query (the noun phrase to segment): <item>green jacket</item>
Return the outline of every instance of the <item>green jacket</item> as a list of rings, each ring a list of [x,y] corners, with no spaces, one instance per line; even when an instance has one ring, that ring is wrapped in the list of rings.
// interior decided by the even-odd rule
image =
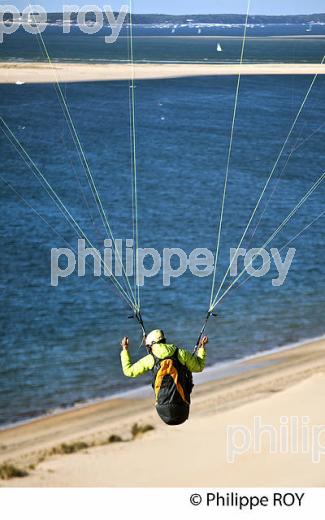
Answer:
[[[142,375],[148,371],[153,369],[154,365],[154,358],[152,354],[149,354],[133,364],[129,352],[126,350],[122,350],[121,355],[121,359],[122,369],[125,376],[134,378]],[[206,352],[204,348],[199,348],[196,354],[194,356],[188,351],[179,347],[178,352],[178,360],[192,372],[202,372],[205,366]],[[154,355],[160,359],[164,359],[173,355],[177,347],[171,344],[155,344],[152,348]]]

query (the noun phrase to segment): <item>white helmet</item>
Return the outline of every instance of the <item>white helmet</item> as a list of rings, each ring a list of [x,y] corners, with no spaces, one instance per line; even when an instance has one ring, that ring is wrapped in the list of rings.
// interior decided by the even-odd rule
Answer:
[[[163,333],[163,331],[159,329],[156,329],[152,331],[146,336],[145,342],[147,346],[151,346],[156,343],[159,343],[165,341],[164,331]]]

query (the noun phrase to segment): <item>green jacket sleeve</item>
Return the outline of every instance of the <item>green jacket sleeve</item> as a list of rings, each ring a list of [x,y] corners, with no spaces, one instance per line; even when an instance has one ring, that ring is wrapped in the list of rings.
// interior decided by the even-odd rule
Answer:
[[[136,363],[132,364],[131,358],[129,352],[126,350],[121,350],[121,359],[122,369],[125,376],[135,378],[142,375],[153,368],[154,364],[154,357],[150,354],[142,358],[138,361]]]
[[[185,365],[191,372],[202,372],[205,367],[206,355],[206,350],[203,348],[199,348],[196,354],[193,354],[188,351],[184,349],[179,349],[178,353],[178,357],[181,363]]]

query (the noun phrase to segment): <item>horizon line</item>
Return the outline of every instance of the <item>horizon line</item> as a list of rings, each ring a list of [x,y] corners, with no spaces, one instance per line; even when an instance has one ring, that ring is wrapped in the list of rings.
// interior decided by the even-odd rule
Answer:
[[[233,12],[221,13],[180,13],[176,14],[159,12],[155,12],[139,13],[133,12],[132,15],[135,16],[152,16],[156,15],[161,16],[175,16],[173,17],[180,16],[246,16],[247,13],[237,13]],[[257,13],[253,14],[249,14],[249,17],[259,16],[268,17],[285,17],[300,16],[325,15],[325,11],[323,12],[300,13],[284,14],[259,14]],[[47,11],[48,14],[59,14],[63,11]],[[114,9],[113,12],[118,13],[119,11]],[[94,11],[89,10],[90,13]],[[104,13],[106,11],[101,11]]]

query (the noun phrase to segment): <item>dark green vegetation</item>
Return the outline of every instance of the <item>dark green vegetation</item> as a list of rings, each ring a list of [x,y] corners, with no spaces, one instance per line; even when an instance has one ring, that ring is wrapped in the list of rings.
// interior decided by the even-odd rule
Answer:
[[[121,436],[114,434],[113,434],[109,436],[108,441],[109,445],[111,443],[123,442],[123,440]]]
[[[82,441],[79,441],[71,443],[67,444],[68,443],[62,443],[59,447],[55,447],[51,450],[51,454],[69,454],[78,452],[87,448],[90,447],[90,444]]]
[[[0,479],[4,480],[8,480],[14,478],[19,478],[24,477],[28,475],[28,472],[17,467],[12,464],[6,463],[5,463],[0,466]]]
[[[131,429],[131,438],[124,439],[119,435],[113,434],[101,441],[84,442],[86,441],[77,441],[69,443],[63,443],[47,451],[42,452],[38,458],[36,463],[31,464],[27,467],[31,470],[35,470],[37,464],[45,460],[49,456],[64,454],[73,454],[93,447],[116,443],[132,441],[138,436],[147,432],[154,430],[153,426],[149,424],[141,425],[134,423]],[[0,464],[0,479],[7,480],[14,478],[19,478],[28,476],[29,473],[25,470],[21,469],[14,465],[9,463]]]
[[[131,431],[132,437],[134,440],[138,435],[142,434],[146,433],[146,432],[154,430],[154,427],[151,425],[138,425],[138,423],[135,423],[132,427]]]

